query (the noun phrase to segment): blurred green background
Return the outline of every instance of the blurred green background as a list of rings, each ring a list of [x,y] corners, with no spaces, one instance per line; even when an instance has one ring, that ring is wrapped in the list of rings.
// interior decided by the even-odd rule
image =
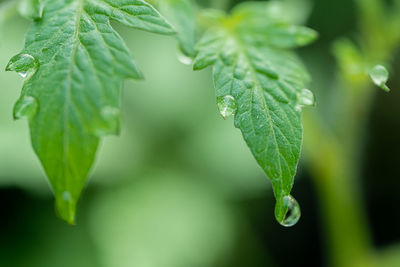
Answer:
[[[31,148],[26,120],[12,121],[12,107],[20,92],[22,81],[15,73],[0,72],[0,267],[99,267],[190,267],[331,266],[329,248],[324,232],[323,209],[306,165],[300,164],[293,192],[302,209],[302,218],[294,228],[283,228],[275,221],[273,213],[275,203],[270,184],[243,141],[239,130],[234,128],[232,119],[224,121],[217,111],[210,70],[195,72],[178,61],[176,42],[173,38],[146,33],[115,25],[129,47],[146,77],[145,81],[126,81],[123,90],[123,123],[121,137],[105,137],[88,186],[81,199],[76,226],[72,227],[57,219],[54,213],[53,198],[40,165]],[[377,90],[368,123],[362,156],[360,189],[366,212],[365,226],[370,234],[374,247],[388,259],[380,266],[400,266],[400,249],[396,249],[396,244],[400,244],[400,216],[398,209],[400,202],[398,165],[400,161],[400,68],[399,54],[393,54],[389,95]],[[299,54],[307,64],[314,80],[310,87],[317,92],[318,112],[331,114],[329,107],[337,77],[337,66],[332,52],[332,42],[340,37],[357,38],[358,24],[353,1],[345,0],[328,1],[314,0],[307,24],[321,33],[320,40],[313,45],[300,50]],[[10,57],[20,52],[29,22],[17,16],[7,22],[0,36],[0,64],[3,70]]]

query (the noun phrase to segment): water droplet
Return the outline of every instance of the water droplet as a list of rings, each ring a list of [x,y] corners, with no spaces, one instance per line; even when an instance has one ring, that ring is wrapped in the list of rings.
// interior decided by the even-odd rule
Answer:
[[[100,136],[102,136],[110,134],[115,134],[115,135],[119,134],[120,128],[120,112],[118,108],[113,107],[109,106],[105,106],[101,111],[102,124],[101,125],[97,130],[96,128],[96,133]]]
[[[56,210],[58,214],[61,218],[67,222],[72,225],[75,225],[76,204],[76,199],[74,199],[70,191],[63,191],[60,195],[60,193],[56,194]]]
[[[369,74],[373,82],[382,89],[388,92],[390,91],[390,89],[386,84],[389,78],[389,73],[387,69],[384,66],[380,65],[376,65],[376,66],[372,68],[369,72]]]
[[[301,212],[300,207],[296,199],[289,195],[283,198],[283,207],[285,210],[287,209],[286,213],[282,221],[278,222],[283,226],[288,227],[291,227],[295,225],[299,220],[301,216]]]
[[[310,90],[306,89],[302,89],[301,91],[297,93],[297,104],[296,109],[300,110],[305,106],[315,106],[316,100],[315,101],[315,96]]]
[[[20,76],[24,78],[28,78],[32,76],[37,70],[39,66],[39,64],[38,60],[31,55],[22,53],[13,57],[9,62],[6,68],[6,71],[16,71]]]
[[[30,96],[24,96],[17,101],[14,107],[14,119],[28,118],[32,118],[37,112],[38,108],[38,102],[34,97]]]
[[[192,65],[193,63],[193,59],[189,57],[183,53],[179,51],[178,54],[178,58],[179,62],[180,62],[185,65]]]
[[[217,98],[217,102],[218,108],[222,117],[225,119],[235,114],[237,110],[237,103],[234,97],[230,95],[225,95],[227,96],[219,97]]]
[[[72,202],[72,197],[70,192],[68,191],[64,191],[62,195],[62,197],[63,201],[68,202]]]

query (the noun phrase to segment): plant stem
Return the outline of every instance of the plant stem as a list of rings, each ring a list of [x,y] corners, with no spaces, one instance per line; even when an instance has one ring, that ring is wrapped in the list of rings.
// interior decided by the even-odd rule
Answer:
[[[346,152],[342,145],[331,135],[321,128],[315,117],[311,114],[307,113],[304,117],[304,123],[306,130],[305,148],[311,172],[320,203],[323,220],[326,230],[330,255],[334,266],[343,267],[373,266],[372,259],[372,251],[363,208],[358,185],[356,182],[357,172],[352,165],[354,161]]]
[[[306,157],[321,205],[321,211],[330,250],[330,256],[334,266],[343,267],[379,266],[370,238],[366,216],[360,191],[360,181],[361,153],[369,114],[375,90],[369,84],[367,74],[363,81],[346,79],[344,73],[340,73],[341,80],[340,87],[343,101],[336,103],[336,111],[342,111],[341,120],[334,126],[332,132],[324,128],[321,117],[315,112],[308,112],[304,114],[305,136],[305,147]],[[394,35],[387,28],[389,18],[384,17],[385,9],[382,1],[374,0],[356,0],[360,20],[362,53],[367,62],[375,64],[376,62],[387,63],[390,59],[390,55],[395,52],[400,41],[400,35],[395,31]]]

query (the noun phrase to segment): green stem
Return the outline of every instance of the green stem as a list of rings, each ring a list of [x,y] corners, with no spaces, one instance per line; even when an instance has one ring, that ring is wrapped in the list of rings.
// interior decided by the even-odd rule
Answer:
[[[380,266],[375,262],[376,258],[368,230],[368,226],[360,190],[360,167],[362,146],[369,113],[375,90],[369,85],[368,76],[362,82],[358,79],[353,80],[344,78],[348,76],[341,73],[342,83],[338,86],[342,89],[343,101],[336,103],[336,109],[343,111],[340,122],[333,126],[333,131],[329,131],[324,128],[320,118],[317,113],[306,113],[304,117],[305,133],[305,150],[310,169],[319,199],[324,224],[333,265],[339,267]],[[390,18],[384,17],[385,10],[381,0],[355,0],[360,16],[362,53],[367,62],[388,62],[392,53],[396,50],[400,40],[400,36],[385,32]]]
[[[305,148],[311,172],[320,203],[321,211],[326,233],[333,266],[344,267],[373,266],[372,259],[372,251],[368,231],[365,222],[366,220],[363,208],[358,185],[356,182],[357,172],[353,166],[354,159],[343,149],[344,146],[319,126],[321,125],[313,115],[307,113],[304,117],[304,122],[306,131]]]

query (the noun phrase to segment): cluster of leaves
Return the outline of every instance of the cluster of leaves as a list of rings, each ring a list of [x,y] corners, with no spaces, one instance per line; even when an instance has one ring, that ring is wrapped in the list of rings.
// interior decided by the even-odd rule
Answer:
[[[122,81],[127,78],[140,79],[142,75],[122,39],[110,25],[110,19],[117,21],[130,27],[163,34],[174,34],[174,30],[152,6],[143,1],[116,1],[108,0],[80,1],[53,0],[37,2],[33,18],[35,19],[26,37],[25,47],[20,54],[12,58],[6,69],[20,72],[25,78],[21,96],[15,106],[14,115],[15,119],[26,115],[29,119],[33,147],[41,162],[51,183],[56,199],[56,207],[61,217],[70,223],[74,223],[76,204],[94,160],[100,137],[106,134],[117,134],[119,130],[120,91]]]
[[[101,136],[119,133],[120,93],[123,79],[141,79],[142,75],[120,36],[110,25],[110,19],[133,28],[161,34],[175,34],[181,51],[186,56],[193,59],[193,66],[196,71],[212,65],[218,106],[223,117],[234,115],[234,125],[241,130],[245,140],[258,163],[271,180],[277,201],[275,214],[278,221],[287,225],[294,224],[298,217],[288,219],[287,214],[294,201],[290,196],[302,143],[302,132],[301,113],[302,107],[315,104],[314,95],[305,87],[310,78],[304,67],[291,50],[309,44],[317,38],[316,32],[305,27],[292,25],[291,20],[278,12],[279,2],[249,2],[237,5],[229,14],[216,10],[200,10],[192,0],[166,0],[152,1],[160,13],[150,4],[142,0],[26,0],[23,14],[34,20],[26,38],[25,46],[21,53],[11,59],[6,70],[18,71],[25,79],[20,99],[15,103],[14,118],[28,117],[33,147],[41,162],[48,177],[55,195],[57,210],[62,219],[74,224],[77,201],[85,185]],[[197,17],[201,17],[203,23],[198,23]]]

